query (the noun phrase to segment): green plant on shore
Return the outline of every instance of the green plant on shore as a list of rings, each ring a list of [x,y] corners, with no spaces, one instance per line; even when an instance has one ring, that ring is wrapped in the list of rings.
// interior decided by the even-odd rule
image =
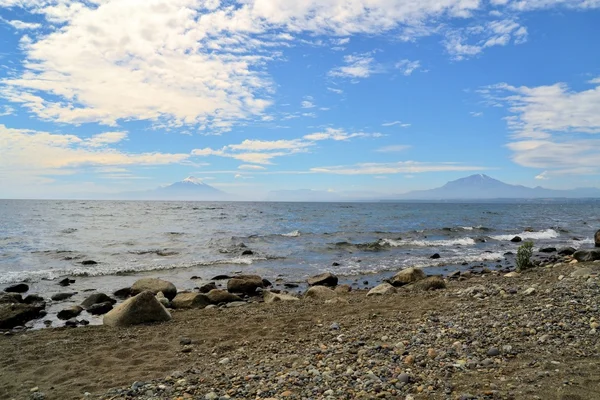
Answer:
[[[534,243],[531,241],[524,242],[518,249],[517,252],[516,262],[518,271],[522,271],[534,267],[531,261],[531,257],[533,253],[533,249]]]

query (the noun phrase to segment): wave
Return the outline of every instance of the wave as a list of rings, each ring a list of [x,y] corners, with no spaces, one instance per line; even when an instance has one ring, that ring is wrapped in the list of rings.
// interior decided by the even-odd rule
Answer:
[[[524,239],[551,239],[559,237],[561,235],[553,229],[547,229],[542,231],[524,231],[518,234],[498,235],[488,236],[491,238],[497,240],[503,241],[510,240],[516,236],[518,236]]]
[[[294,231],[287,233],[281,234],[281,236],[288,237],[299,237],[301,234],[299,230],[294,230]]]
[[[461,238],[444,240],[404,240],[382,239],[381,241],[386,244],[393,247],[408,247],[412,246],[423,247],[436,247],[459,246],[470,246],[476,244],[475,240],[469,237],[465,237]]]

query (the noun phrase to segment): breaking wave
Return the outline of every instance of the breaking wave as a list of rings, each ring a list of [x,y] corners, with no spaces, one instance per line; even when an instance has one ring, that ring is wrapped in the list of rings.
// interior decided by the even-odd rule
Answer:
[[[494,235],[489,237],[496,240],[504,241],[510,240],[516,236],[518,236],[524,239],[551,239],[559,237],[561,235],[553,229],[547,229],[542,231],[535,231],[531,232],[529,231],[525,231],[517,234],[499,235]]]

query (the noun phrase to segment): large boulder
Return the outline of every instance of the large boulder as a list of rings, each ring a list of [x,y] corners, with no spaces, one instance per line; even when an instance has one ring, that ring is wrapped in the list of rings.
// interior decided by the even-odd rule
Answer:
[[[418,281],[410,285],[410,289],[423,290],[429,290],[444,289],[446,288],[446,284],[443,278],[439,276],[431,276],[424,279]]]
[[[280,293],[274,293],[268,290],[267,290],[263,292],[264,303],[270,303],[284,301],[297,301],[300,299],[296,297],[291,295]]]
[[[243,301],[240,297],[225,290],[217,289],[213,289],[206,295],[209,299],[212,304],[228,303],[230,302]]]
[[[367,296],[389,295],[397,292],[397,290],[394,286],[389,283],[386,282],[379,285],[371,289],[367,294]]]
[[[318,275],[311,277],[307,279],[307,283],[311,286],[328,286],[335,287],[338,282],[338,277],[333,274],[329,273],[323,273]]]
[[[109,302],[114,305],[117,301],[113,299],[107,295],[103,293],[94,293],[86,298],[81,304],[81,306],[87,309],[88,308],[95,304],[99,304],[107,302]]]
[[[57,317],[58,318],[62,320],[68,320],[77,317],[83,310],[83,308],[79,306],[72,306],[58,312]]]
[[[170,300],[172,300],[177,294],[177,290],[174,284],[170,282],[155,278],[144,278],[137,281],[132,285],[131,290],[131,294],[134,296],[144,291],[149,291],[156,295],[159,292],[163,292],[164,296]]]
[[[404,286],[405,285],[416,282],[426,277],[425,273],[420,269],[415,268],[411,267],[403,270],[399,272],[394,276],[388,280],[388,283],[396,287]]]
[[[211,304],[210,300],[205,294],[195,293],[178,293],[176,297],[171,301],[171,306],[176,309],[204,308],[208,305]]]
[[[257,288],[263,288],[264,284],[262,278],[257,275],[239,275],[229,280],[227,284],[227,290],[231,293],[240,293],[250,295],[254,295]]]
[[[14,293],[0,293],[0,304],[2,304],[23,303],[24,301],[21,295],[22,294]]]
[[[599,230],[595,233],[594,237],[595,247],[600,247],[600,230]]]
[[[327,287],[318,285],[317,286],[313,286],[309,288],[306,292],[304,296],[307,298],[322,300],[327,300],[335,298],[338,295],[333,290]]]
[[[199,287],[198,290],[202,293],[206,294],[207,293],[214,289],[217,289],[217,287],[215,283],[213,282],[209,282],[211,283],[208,283]]]
[[[8,293],[24,293],[28,291],[29,290],[29,286],[27,284],[23,283],[19,283],[19,284],[12,285],[5,288],[4,291]]]
[[[165,322],[171,320],[171,314],[160,303],[155,297],[155,294],[151,291],[143,291],[143,292],[125,301],[104,315],[103,321],[104,325],[115,327],[123,327],[140,324],[156,322]]]
[[[42,305],[34,305],[19,303],[7,304],[9,303],[0,304],[0,329],[10,329],[22,325],[31,320],[36,319],[42,316],[41,313],[44,308]]]
[[[558,250],[558,254],[561,256],[568,256],[573,255],[576,251],[576,249],[572,247],[568,246],[567,247],[563,247]]]
[[[579,250],[574,253],[573,256],[577,261],[582,262],[586,262],[600,260],[600,249],[587,249],[585,250]]]

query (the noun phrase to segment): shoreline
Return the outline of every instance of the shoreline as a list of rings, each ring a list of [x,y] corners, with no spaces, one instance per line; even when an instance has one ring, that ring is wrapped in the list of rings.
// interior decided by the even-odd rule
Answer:
[[[599,262],[571,264],[559,263],[526,271],[515,277],[505,277],[502,273],[466,274],[463,280],[448,280],[446,289],[431,291],[400,290],[395,294],[369,298],[363,289],[339,295],[342,300],[330,306],[316,299],[269,304],[253,303],[242,307],[173,311],[173,320],[167,323],[116,329],[100,326],[44,329],[0,337],[0,353],[5,355],[0,365],[0,398],[30,399],[43,392],[46,399],[89,398],[101,399],[246,398],[299,399],[309,397],[326,399],[375,398],[453,399],[464,398],[547,399],[600,399],[600,348],[595,323],[600,317],[596,300],[600,294],[598,282]]]

